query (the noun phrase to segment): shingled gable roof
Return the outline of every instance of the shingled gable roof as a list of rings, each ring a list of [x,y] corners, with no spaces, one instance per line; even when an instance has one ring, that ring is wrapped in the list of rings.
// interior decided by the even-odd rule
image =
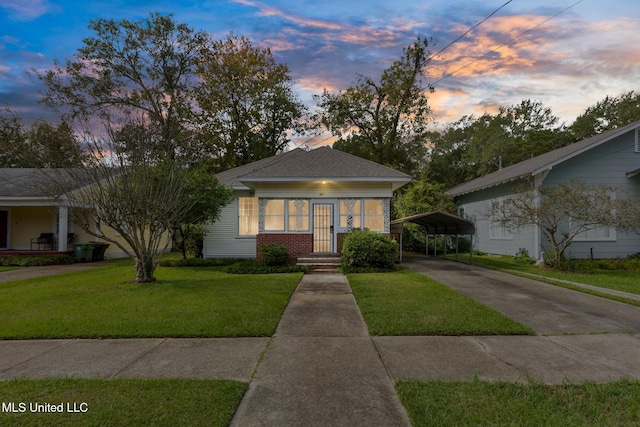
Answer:
[[[14,199],[17,198],[55,198],[62,194],[52,194],[53,186],[52,181],[56,182],[55,188],[65,187],[66,191],[71,191],[85,185],[81,182],[75,182],[71,179],[69,174],[63,169],[10,168],[2,168],[0,171],[0,198]]]
[[[334,150],[329,147],[324,147],[309,151],[298,149],[229,170],[216,175],[221,182],[235,187],[239,184],[250,187],[259,182],[299,182],[323,180],[355,182],[389,182],[393,184],[393,189],[398,188],[411,180],[411,176],[379,164],[338,150]]]
[[[630,131],[640,126],[640,120],[626,126],[615,129],[570,145],[551,151],[541,155],[510,166],[484,176],[464,183],[447,190],[446,193],[455,196],[463,195],[519,179],[524,178],[533,177],[553,167],[558,164],[568,160],[575,156],[598,146],[612,139]]]

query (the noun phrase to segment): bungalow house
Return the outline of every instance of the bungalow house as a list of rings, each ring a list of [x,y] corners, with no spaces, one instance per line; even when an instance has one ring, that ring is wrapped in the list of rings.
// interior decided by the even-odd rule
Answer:
[[[97,240],[92,236],[85,233],[70,220],[69,215],[70,208],[65,201],[64,194],[51,194],[47,182],[55,177],[59,171],[52,169],[4,168],[0,170],[0,251],[37,251],[46,250],[63,252],[73,250],[73,243],[88,242]],[[115,245],[109,245],[104,256],[111,258],[125,257],[125,254]],[[77,183],[69,185],[69,191],[82,187],[84,183]],[[50,238],[39,242],[35,240],[42,234],[48,234]],[[119,238],[115,231],[108,237]]]
[[[337,253],[341,250],[341,236],[355,228],[366,228],[383,233],[390,233],[390,207],[393,191],[410,182],[410,176],[373,162],[327,147],[310,150],[297,149],[225,171],[216,175],[220,182],[234,188],[236,199],[224,208],[218,221],[207,225],[204,246],[204,256],[210,258],[236,257],[241,258],[256,258],[259,245],[266,243],[279,243],[285,245],[294,259],[307,254]]]
[[[519,190],[547,186],[553,186],[571,179],[578,179],[588,184],[603,184],[619,189],[618,197],[640,198],[640,121],[634,123],[552,151],[456,186],[447,191],[455,200],[460,214],[476,223],[476,234],[474,238],[474,248],[487,253],[514,255],[524,250],[534,258],[541,259],[546,246],[546,241],[538,228],[533,226],[511,231],[502,227],[487,214],[491,205]],[[598,228],[582,234],[568,247],[568,255],[577,258],[617,258],[640,252],[640,236],[635,233],[624,233],[610,228]]]

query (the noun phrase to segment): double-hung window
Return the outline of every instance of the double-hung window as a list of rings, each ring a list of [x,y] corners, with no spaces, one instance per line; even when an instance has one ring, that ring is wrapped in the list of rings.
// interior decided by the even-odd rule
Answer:
[[[264,231],[269,232],[307,232],[310,230],[309,207],[309,200],[303,199],[266,199],[264,206]]]
[[[342,199],[340,202],[340,227],[350,229],[366,228],[373,231],[385,232],[385,222],[384,224],[385,212],[384,201],[380,199]]]
[[[513,236],[511,230],[505,227],[499,220],[500,217],[506,214],[503,212],[504,200],[493,200],[492,203],[492,210],[493,214],[490,220],[490,239],[501,240],[509,240],[513,239]]]
[[[258,199],[254,197],[240,197],[238,200],[238,234],[241,236],[254,236],[258,234]]]

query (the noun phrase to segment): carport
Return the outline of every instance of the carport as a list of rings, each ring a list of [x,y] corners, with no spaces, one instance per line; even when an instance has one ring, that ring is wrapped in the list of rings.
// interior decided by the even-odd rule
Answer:
[[[458,250],[459,236],[468,234],[471,242],[471,249],[473,246],[473,236],[475,233],[475,227],[474,223],[466,219],[456,215],[440,211],[419,214],[395,220],[390,223],[390,228],[391,234],[398,234],[400,237],[400,262],[403,259],[402,238],[404,223],[409,222],[417,224],[425,229],[426,245],[425,254],[428,250],[429,235],[433,235],[435,242],[438,235],[456,235],[456,241],[455,247],[456,253],[456,261],[458,258]],[[472,251],[470,249],[469,262],[472,263]],[[444,251],[446,256],[446,243]]]

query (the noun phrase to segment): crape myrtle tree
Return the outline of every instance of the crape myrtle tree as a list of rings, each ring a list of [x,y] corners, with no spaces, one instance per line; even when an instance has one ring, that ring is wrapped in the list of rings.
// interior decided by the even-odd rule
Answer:
[[[201,80],[195,92],[201,111],[196,115],[202,132],[202,139],[206,141],[213,155],[213,161],[217,170],[224,170],[275,155],[285,150],[290,140],[290,131],[302,129],[302,119],[305,115],[306,109],[293,90],[288,67],[275,61],[269,48],[255,48],[248,38],[230,33],[225,39],[217,41],[202,50],[202,60],[198,63],[197,72]]]
[[[614,228],[620,231],[640,231],[640,201],[624,198],[616,188],[600,184],[587,184],[580,180],[569,180],[568,182],[546,187],[519,192],[503,199],[500,203],[493,203],[487,214],[488,218],[508,229],[518,229],[530,226],[537,226],[553,250],[553,264],[561,267],[567,250],[575,238],[588,231],[600,228]]]
[[[361,75],[352,87],[335,94],[325,90],[323,94],[316,97],[320,111],[319,116],[323,125],[339,139],[333,144],[334,148],[383,164],[415,176],[423,165],[426,153],[425,143],[430,114],[426,92],[433,91],[432,87],[423,85],[421,78],[430,58],[429,42],[419,38],[415,43],[403,49],[402,57],[382,72],[379,82]]]
[[[215,220],[223,207],[231,200],[232,190],[220,184],[214,176],[202,167],[188,167],[178,159],[169,156],[158,161],[157,155],[131,156],[131,152],[115,142],[120,139],[119,129],[112,129],[105,138],[92,141],[89,145],[90,153],[84,167],[64,170],[60,179],[53,179],[51,184],[59,187],[58,194],[63,193],[62,185],[68,186],[68,182],[87,183],[79,189],[66,193],[66,200],[70,208],[70,219],[87,233],[117,246],[135,261],[136,272],[135,283],[155,282],[154,273],[162,254],[170,244],[173,231],[180,225]],[[129,125],[126,129],[128,138],[137,129],[136,148],[145,146],[151,149],[141,151],[150,153],[162,137],[162,130],[152,128],[146,125]],[[108,229],[115,230],[126,244],[111,234]]]

